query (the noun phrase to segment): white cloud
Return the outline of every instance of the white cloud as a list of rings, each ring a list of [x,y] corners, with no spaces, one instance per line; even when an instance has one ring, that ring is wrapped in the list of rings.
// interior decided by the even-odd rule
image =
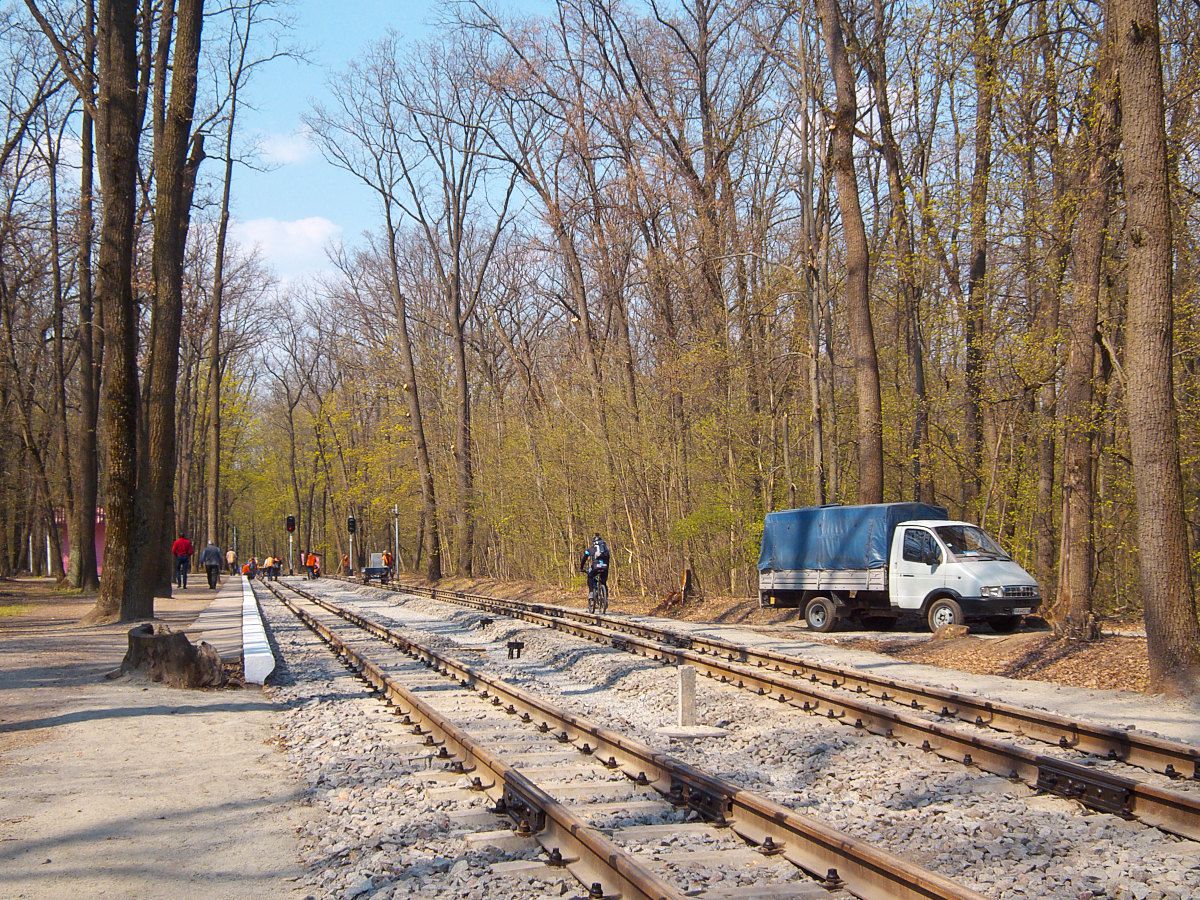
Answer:
[[[312,275],[326,270],[330,267],[324,250],[329,242],[340,237],[343,228],[321,215],[292,220],[281,220],[273,218],[263,218],[234,222],[231,226],[231,235],[236,242],[247,248],[257,247],[265,260],[282,279],[289,280],[302,275]]]
[[[302,128],[292,133],[267,133],[260,138],[259,149],[264,162],[272,166],[285,166],[304,162],[313,157],[315,152],[308,129]]]

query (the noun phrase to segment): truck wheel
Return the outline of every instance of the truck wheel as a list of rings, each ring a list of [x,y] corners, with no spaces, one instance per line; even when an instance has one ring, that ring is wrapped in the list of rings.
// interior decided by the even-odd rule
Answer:
[[[935,632],[941,627],[948,625],[963,625],[964,617],[961,608],[957,602],[948,598],[941,598],[933,602],[929,607],[927,619],[930,630]]]
[[[989,619],[989,624],[992,630],[999,634],[1009,634],[1015,631],[1021,620],[1021,616],[996,616]]]
[[[817,632],[824,633],[832,631],[836,624],[836,615],[834,605],[830,599],[819,595],[808,602],[805,611],[805,618],[809,629]]]

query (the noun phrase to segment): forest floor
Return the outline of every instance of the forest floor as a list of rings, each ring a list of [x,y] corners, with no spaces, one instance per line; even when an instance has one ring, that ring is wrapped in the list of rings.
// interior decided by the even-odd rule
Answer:
[[[111,681],[104,677],[118,667],[126,649],[128,625],[81,626],[78,621],[94,603],[94,596],[57,592],[46,579],[0,581],[0,879],[5,897],[44,898],[69,896],[206,897],[287,896],[300,872],[296,861],[296,785],[283,773],[279,751],[269,744],[278,707],[256,689],[180,690],[128,675]],[[214,598],[205,586],[155,603],[158,620],[185,628]]]
[[[856,650],[869,651],[910,662],[977,674],[1041,681],[1074,687],[1144,692],[1148,682],[1146,638],[1128,633],[1131,623],[1122,623],[1120,635],[1107,635],[1088,645],[1059,639],[1036,617],[1021,630],[1011,635],[995,635],[985,626],[977,626],[979,631],[957,639],[937,641],[919,621],[901,622],[895,632],[840,631],[822,635],[807,630],[799,609],[763,610],[756,598],[711,596],[681,606],[660,597],[612,596],[609,612],[666,617],[692,622],[742,626],[773,635],[803,635],[804,639]],[[581,607],[586,605],[585,590],[521,581],[501,581],[486,579],[444,578],[437,586],[512,599]],[[426,583],[403,574],[400,579],[407,583]]]

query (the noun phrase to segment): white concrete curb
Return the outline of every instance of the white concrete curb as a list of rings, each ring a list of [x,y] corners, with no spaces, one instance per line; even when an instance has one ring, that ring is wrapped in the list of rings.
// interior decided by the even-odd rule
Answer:
[[[245,575],[241,576],[243,594],[242,617],[242,635],[244,670],[245,683],[262,684],[275,668],[276,663],[265,633],[265,629],[249,579]]]

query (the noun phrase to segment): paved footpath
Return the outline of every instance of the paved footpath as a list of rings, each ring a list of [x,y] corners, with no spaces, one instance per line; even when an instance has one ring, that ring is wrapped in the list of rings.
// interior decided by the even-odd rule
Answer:
[[[0,896],[22,898],[85,896],[153,898],[303,896],[294,830],[302,821],[296,786],[283,772],[282,755],[268,743],[277,710],[257,687],[206,691],[181,690],[127,678],[107,682],[103,676],[117,667],[125,651],[127,625],[83,627],[76,624],[91,602],[44,595],[19,615],[0,618]],[[188,627],[215,598],[201,577],[200,585],[156,605],[160,617],[176,627]],[[241,598],[240,579],[226,578],[220,589],[223,599]]]

